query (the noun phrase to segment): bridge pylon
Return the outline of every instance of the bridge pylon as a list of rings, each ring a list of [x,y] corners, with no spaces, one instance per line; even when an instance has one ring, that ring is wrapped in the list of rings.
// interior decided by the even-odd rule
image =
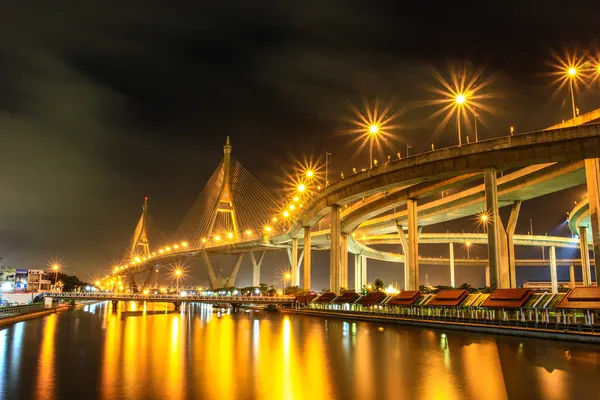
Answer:
[[[132,244],[130,250],[130,254],[131,260],[140,255],[138,252],[140,247],[141,247],[143,257],[149,257],[150,253],[149,245],[148,228],[148,197],[144,197],[144,203],[142,209],[142,214],[135,229],[133,237]]]

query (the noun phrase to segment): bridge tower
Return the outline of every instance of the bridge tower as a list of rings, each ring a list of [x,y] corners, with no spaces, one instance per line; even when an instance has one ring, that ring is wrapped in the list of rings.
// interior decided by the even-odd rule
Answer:
[[[220,213],[224,213],[229,215],[232,228],[233,240],[238,240],[238,228],[233,197],[233,193],[231,189],[231,152],[232,148],[229,137],[228,135],[224,146],[223,171],[223,179],[219,194],[215,203],[211,217],[207,233],[208,238],[212,236],[217,218]]]
[[[149,257],[150,253],[149,245],[148,230],[148,197],[144,197],[144,203],[142,209],[142,214],[135,229],[131,247],[130,250],[130,256],[132,259],[140,255],[137,251],[141,248],[143,257]]]

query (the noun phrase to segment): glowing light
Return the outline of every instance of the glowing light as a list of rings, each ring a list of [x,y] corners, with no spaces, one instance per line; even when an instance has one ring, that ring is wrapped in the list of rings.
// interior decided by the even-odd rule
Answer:
[[[227,235],[228,238],[231,239],[233,238],[233,234],[232,232],[228,232]]]
[[[269,226],[265,226],[264,229],[266,232],[269,232],[273,229]]]
[[[284,275],[284,276],[286,280],[290,280],[291,278],[291,272],[290,274],[289,272]]]
[[[294,204],[290,204],[292,205],[289,205],[289,209],[293,211],[295,209],[295,205]]]
[[[276,216],[275,218],[274,216],[272,219],[273,222],[276,222],[277,220]]]
[[[218,241],[220,241],[221,238],[218,234],[216,237],[215,235],[215,240]]]
[[[183,273],[181,269],[179,269],[179,268],[174,271],[175,276],[180,277],[182,274]]]
[[[484,213],[480,215],[480,217],[481,221],[485,223],[486,222],[488,221],[488,215]]]
[[[178,244],[174,244],[173,247],[174,249],[178,249],[179,247],[179,245]]]
[[[394,149],[394,146],[390,139],[394,139],[393,131],[401,127],[394,122],[403,110],[399,110],[395,112],[391,112],[392,104],[388,102],[383,108],[378,98],[371,105],[365,97],[361,109],[351,104],[350,106],[355,118],[349,119],[349,121],[354,127],[341,133],[354,135],[351,144],[360,144],[352,158],[356,158],[368,145],[370,160],[373,156],[373,147],[375,146],[377,150],[377,154],[382,152],[384,148]]]
[[[165,253],[164,252],[164,249],[160,249],[159,252],[161,254]]]
[[[298,189],[299,192],[304,192],[306,190],[306,186],[303,184],[299,184],[297,189]]]
[[[573,67],[572,67],[568,69],[568,74],[572,76],[575,76],[578,72],[577,68]]]
[[[299,201],[299,197],[297,196],[296,195],[293,199],[294,202],[298,202]]]
[[[477,118],[477,122],[481,120],[480,112],[483,111],[492,114],[498,114],[498,110],[484,103],[498,96],[492,93],[485,93],[485,89],[493,82],[494,77],[483,78],[483,69],[470,71],[466,63],[459,67],[449,66],[449,79],[447,80],[437,71],[432,72],[440,87],[428,87],[429,91],[441,97],[440,98],[424,102],[428,106],[441,107],[428,118],[432,120],[441,117],[441,121],[430,139],[432,143],[441,133],[452,118],[456,117],[458,145],[462,145],[461,120],[469,131],[472,127],[471,118]]]
[[[251,230],[247,230],[245,231],[246,235],[251,235],[252,233],[252,231]]]
[[[464,244],[468,247],[469,247],[473,244],[469,241],[468,241]]]
[[[202,238],[202,243],[206,243],[207,239],[206,238]]]
[[[150,291],[148,289],[144,289],[143,291],[143,295],[147,296],[148,294],[149,296]]]
[[[137,263],[141,262],[141,259],[139,257],[135,257],[134,261]]]
[[[182,242],[181,245],[183,247],[187,247],[188,245],[188,243],[186,242]]]
[[[114,270],[115,274],[116,273],[119,271],[119,267],[115,267]]]
[[[287,210],[283,212],[283,216],[287,218],[289,216],[289,212]]]
[[[171,247],[166,247],[166,251],[168,252],[171,251]]]
[[[400,293],[400,291],[393,287],[391,283],[385,290],[384,292],[388,294],[396,294]]]
[[[307,172],[306,170],[306,177],[311,178],[314,176],[314,172],[312,170],[308,170]],[[599,69],[600,71],[600,66]]]
[[[101,284],[101,282],[99,281],[95,281],[95,286],[100,286]]]

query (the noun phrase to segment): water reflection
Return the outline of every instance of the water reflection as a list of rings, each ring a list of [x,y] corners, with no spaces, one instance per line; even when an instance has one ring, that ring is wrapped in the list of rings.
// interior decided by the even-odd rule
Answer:
[[[360,322],[255,312],[226,313],[214,312],[210,307],[193,305],[174,313],[171,305],[126,303],[116,311],[108,304],[25,322],[0,330],[0,342],[5,356],[0,361],[0,387],[4,393],[18,393],[18,399],[58,399],[83,398],[70,391],[75,383],[89,391],[89,398],[115,399],[146,398],[181,399],[192,398],[225,399],[279,398],[283,399],[320,398],[502,399],[511,398],[587,399],[599,392],[600,350],[596,347],[573,344],[487,336],[456,332],[443,332],[389,325],[382,326]],[[100,365],[96,371],[90,365]],[[32,386],[31,371],[35,371]]]

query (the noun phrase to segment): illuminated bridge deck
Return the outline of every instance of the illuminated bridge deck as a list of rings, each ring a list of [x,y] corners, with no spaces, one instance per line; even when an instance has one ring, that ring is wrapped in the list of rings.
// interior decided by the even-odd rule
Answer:
[[[229,304],[292,304],[296,302],[295,297],[246,296],[212,296],[196,295],[154,294],[114,293],[83,293],[71,292],[59,293],[47,292],[42,295],[46,298],[52,298],[58,300],[86,300],[109,301],[137,301],[158,302],[181,303]]]

